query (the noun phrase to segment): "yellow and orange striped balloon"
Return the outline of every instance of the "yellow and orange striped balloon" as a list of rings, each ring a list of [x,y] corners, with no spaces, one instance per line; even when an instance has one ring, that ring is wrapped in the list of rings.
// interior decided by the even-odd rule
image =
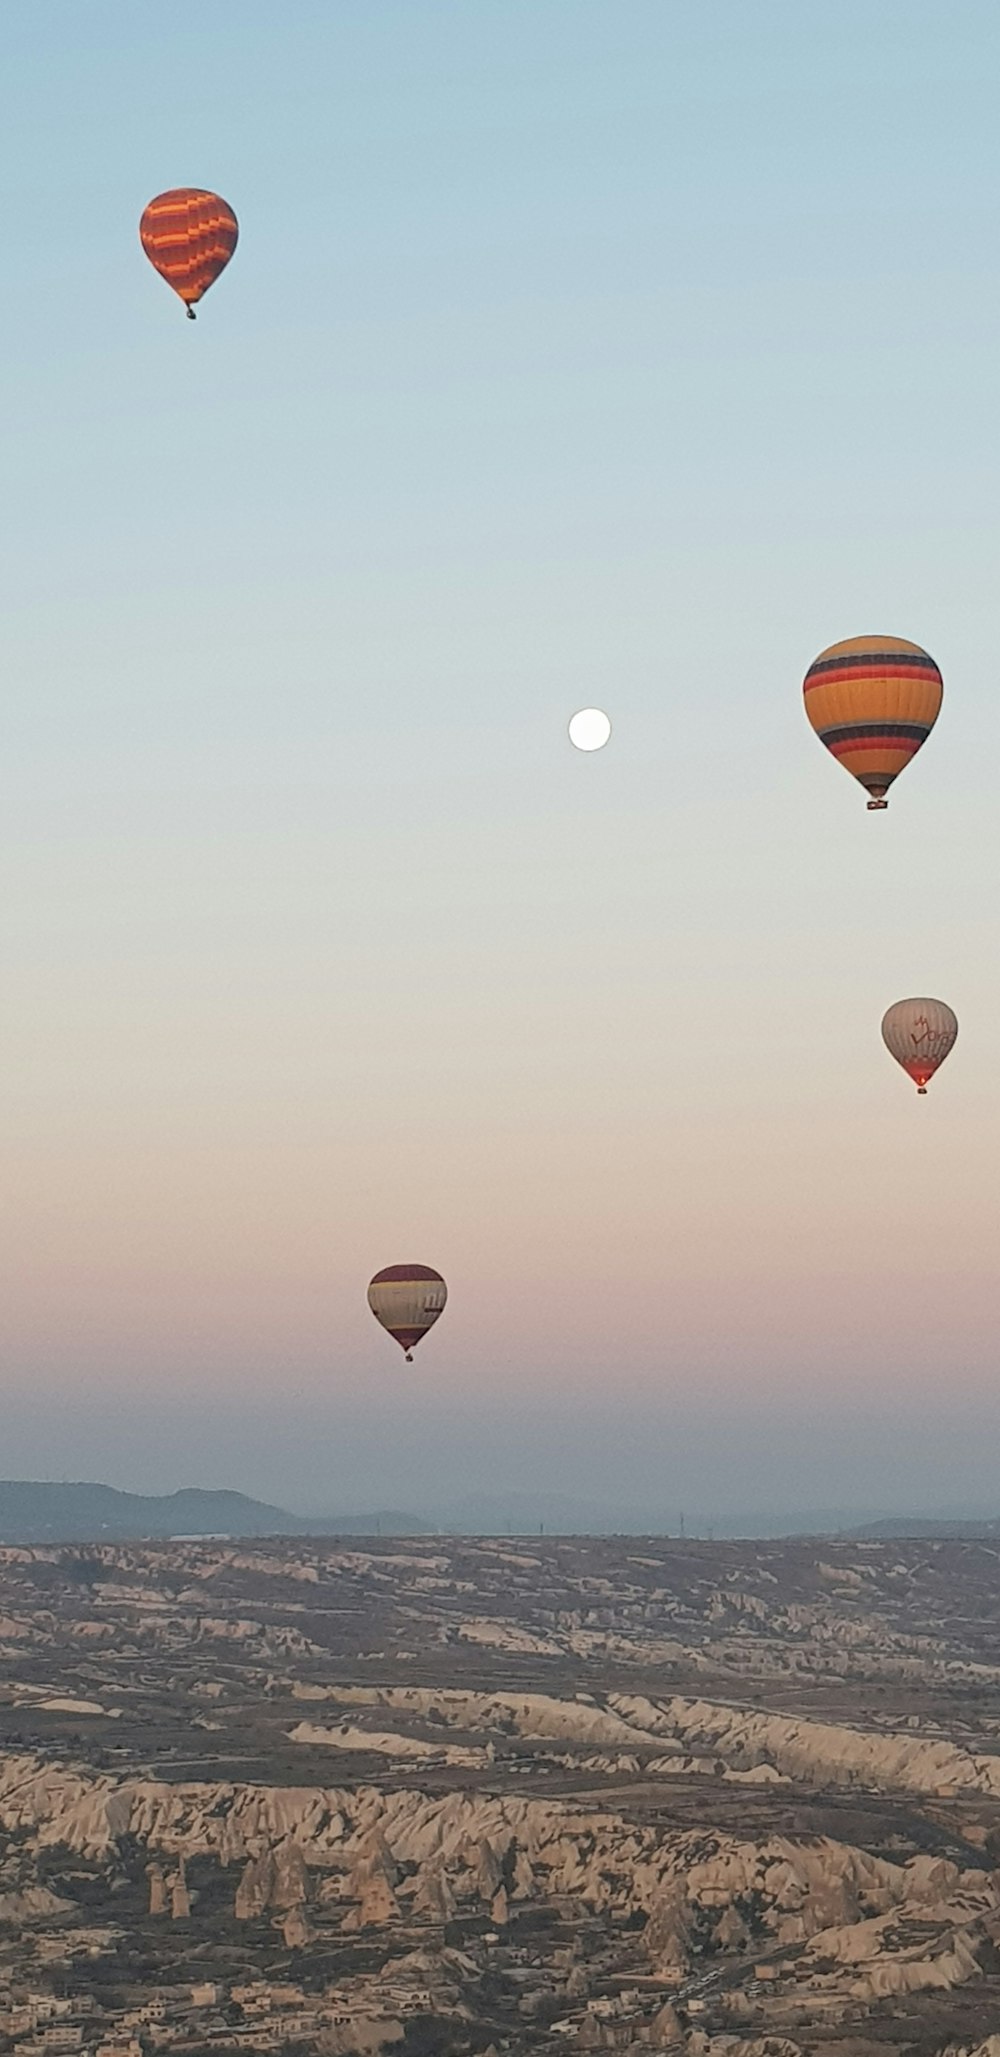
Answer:
[[[937,664],[920,646],[896,637],[870,636],[845,640],[825,649],[810,667],[803,684],[807,718],[823,743],[869,792],[868,809],[886,808],[888,788],[924,743],[940,711],[944,686]]]
[[[218,195],[204,189],[180,188],[161,193],[148,204],[140,220],[140,236],[143,248],[153,266],[184,302],[189,319],[195,319],[194,308],[228,263],[236,247],[239,230],[234,211]]]

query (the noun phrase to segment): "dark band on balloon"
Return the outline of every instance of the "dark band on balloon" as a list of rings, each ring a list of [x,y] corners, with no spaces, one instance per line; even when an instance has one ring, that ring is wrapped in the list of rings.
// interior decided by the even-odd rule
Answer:
[[[851,741],[860,741],[872,744],[884,740],[891,744],[897,744],[901,741],[911,741],[917,748],[926,740],[930,730],[928,725],[913,723],[874,722],[843,725],[818,731],[821,740],[830,748]]]
[[[860,682],[867,679],[907,678],[921,677],[929,683],[943,684],[937,664],[926,653],[890,652],[882,653],[870,650],[817,659],[806,673],[804,689],[807,693],[818,685],[834,683],[841,679]]]

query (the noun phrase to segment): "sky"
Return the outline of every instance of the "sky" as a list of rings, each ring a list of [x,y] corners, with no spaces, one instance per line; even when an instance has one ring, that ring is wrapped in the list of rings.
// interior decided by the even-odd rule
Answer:
[[[0,23],[5,318],[0,328],[0,445],[7,517],[0,563],[0,1351],[6,1476],[99,1478],[137,1491],[224,1484],[317,1512],[555,1490],[672,1509],[1000,1507],[997,1248],[1000,529],[1000,178],[995,117],[1000,15],[981,0],[422,0],[202,0],[196,27],[128,0],[35,0]],[[932,651],[946,684],[935,735],[876,816],[804,721],[801,676],[828,643],[867,631],[903,635]],[[219,190],[240,217],[239,250],[192,323],[141,254],[136,224],[149,197],[179,183]],[[415,1259],[445,1273],[450,1304],[411,1368],[370,1317],[364,1287],[379,1266]],[[962,1025],[950,1063],[920,1101],[880,1044],[884,1008],[913,992],[948,1000]],[[615,724],[607,749],[581,756],[565,735],[573,710],[596,703]]]

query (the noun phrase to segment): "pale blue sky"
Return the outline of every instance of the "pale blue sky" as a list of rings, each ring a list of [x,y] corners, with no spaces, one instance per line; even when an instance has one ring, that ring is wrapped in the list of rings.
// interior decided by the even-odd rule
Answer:
[[[819,1438],[835,1473],[822,1497],[871,1501],[850,1437],[867,1409],[886,1499],[954,1500],[1000,1420],[996,1373],[997,655],[1000,644],[1000,280],[996,122],[1000,21],[992,5],[914,0],[451,0],[207,1],[184,19],[127,1],[33,0],[0,24],[6,314],[0,332],[0,432],[8,519],[1,561],[2,1323],[10,1474],[85,1471],[130,1486],[219,1481],[299,1502],[404,1496],[415,1447],[422,1483],[508,1484],[557,1463],[589,1490],[608,1468],[606,1381],[629,1398],[614,1490],[659,1452],[665,1498],[770,1500]],[[940,728],[879,819],[810,735],[799,704],[802,671],[826,643],[873,629],[924,643],[946,676]],[[182,182],[215,187],[240,216],[240,248],[193,325],[141,255],[137,216],[153,193]],[[453,1302],[409,1378],[369,1318],[363,1287],[377,1265],[412,1256],[446,1271]],[[914,990],[951,1001],[962,1031],[948,1070],[919,1108],[877,1041],[883,1007]],[[573,708],[596,702],[616,724],[609,750],[584,760],[564,739]]]

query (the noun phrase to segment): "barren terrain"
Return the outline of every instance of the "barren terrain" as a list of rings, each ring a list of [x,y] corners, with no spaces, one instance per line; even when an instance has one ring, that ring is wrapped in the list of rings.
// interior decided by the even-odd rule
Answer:
[[[787,2057],[801,2051],[868,2057],[887,2044],[924,2053],[1000,2045],[1000,1556],[990,1542],[716,1544],[627,1539],[284,1540],[241,1544],[215,1540],[0,1550],[0,2028],[19,2052],[310,2048],[408,2051],[663,2048],[710,2057]]]

